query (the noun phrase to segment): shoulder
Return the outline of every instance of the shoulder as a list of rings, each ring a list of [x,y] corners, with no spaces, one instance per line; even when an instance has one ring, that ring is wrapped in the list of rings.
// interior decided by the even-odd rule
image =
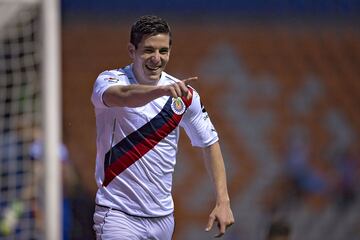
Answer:
[[[127,85],[129,84],[129,80],[125,73],[122,69],[117,69],[113,70],[106,70],[99,74],[94,84],[93,90],[93,94],[92,98],[96,97],[100,99],[101,99],[104,92],[112,86],[121,85]]]
[[[97,76],[97,81],[100,81],[110,83],[117,83],[126,81],[128,79],[126,74],[124,70],[120,68],[121,69],[106,70],[99,74],[98,78]]]

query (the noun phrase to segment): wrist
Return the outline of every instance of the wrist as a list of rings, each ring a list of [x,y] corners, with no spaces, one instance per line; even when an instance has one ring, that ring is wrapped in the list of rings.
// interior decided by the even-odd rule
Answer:
[[[225,205],[223,204],[227,205],[230,205],[230,198],[228,197],[221,197],[223,198],[218,198],[216,201],[216,205]]]

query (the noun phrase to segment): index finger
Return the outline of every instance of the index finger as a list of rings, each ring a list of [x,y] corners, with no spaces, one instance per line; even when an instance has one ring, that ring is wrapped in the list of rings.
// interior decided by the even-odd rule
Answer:
[[[199,78],[197,77],[191,77],[186,79],[180,80],[186,85],[197,80]]]

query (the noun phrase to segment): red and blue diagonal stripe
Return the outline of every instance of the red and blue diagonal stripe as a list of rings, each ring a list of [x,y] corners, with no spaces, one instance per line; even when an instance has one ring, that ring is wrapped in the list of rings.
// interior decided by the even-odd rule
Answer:
[[[172,97],[169,97],[169,99],[161,111],[152,119],[147,123],[123,139],[109,150],[105,156],[104,166],[105,176],[103,186],[107,186],[113,179],[143,156],[155,146],[159,142],[163,139],[176,128],[182,119],[182,115],[178,115],[171,109]],[[186,106],[187,109],[193,99],[187,99],[183,97],[182,99]],[[191,92],[192,89],[188,88]]]

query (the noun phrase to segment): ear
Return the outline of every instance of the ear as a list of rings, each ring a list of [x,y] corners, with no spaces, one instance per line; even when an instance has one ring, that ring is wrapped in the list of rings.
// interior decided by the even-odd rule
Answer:
[[[135,47],[132,43],[128,43],[128,53],[131,59],[134,59],[135,55],[135,49],[136,51]]]

